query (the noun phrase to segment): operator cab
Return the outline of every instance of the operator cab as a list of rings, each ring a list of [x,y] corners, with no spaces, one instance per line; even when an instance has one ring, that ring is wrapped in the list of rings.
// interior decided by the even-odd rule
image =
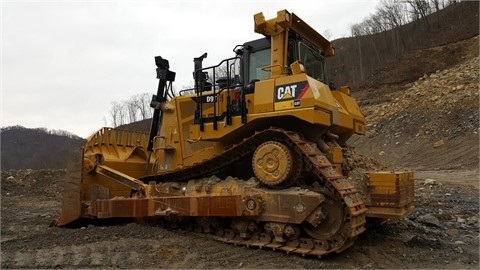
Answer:
[[[271,65],[271,42],[270,38],[266,37],[261,39],[256,40],[245,43],[243,47],[244,48],[243,57],[244,79],[246,89],[246,93],[254,93],[254,83],[271,77],[268,69]],[[290,65],[296,61],[302,63],[305,69],[305,73],[309,76],[325,84],[328,84],[327,73],[325,62],[325,57],[321,55],[318,49],[317,49],[307,41],[294,34],[288,39],[287,56],[287,62],[285,68],[288,75],[291,75]]]
[[[215,66],[203,68],[201,63],[207,54],[201,56],[194,59],[195,67],[193,75],[195,80],[195,88],[196,97],[192,98],[196,102],[195,117],[195,124],[201,124],[208,122],[213,122],[216,129],[217,122],[226,120],[227,125],[231,123],[232,117],[238,115],[242,115],[242,123],[245,123],[247,111],[245,103],[245,94],[255,93],[255,83],[272,77],[271,69],[280,67],[272,63],[271,37],[266,37],[248,42],[234,48],[235,56],[231,58],[225,59]],[[297,34],[291,33],[288,40],[285,66],[281,67],[283,76],[293,75],[290,65],[298,61],[307,75],[323,83],[328,84],[324,57],[317,48]],[[213,115],[204,118],[203,110],[208,104],[212,104],[214,108]],[[226,104],[216,106],[222,92],[226,92]]]

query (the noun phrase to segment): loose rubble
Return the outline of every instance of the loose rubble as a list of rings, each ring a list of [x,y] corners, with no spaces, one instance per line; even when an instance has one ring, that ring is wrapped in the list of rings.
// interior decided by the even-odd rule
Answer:
[[[434,73],[421,77],[416,81],[405,86],[406,90],[393,93],[388,102],[364,106],[363,108],[368,124],[367,135],[371,137],[380,132],[385,133],[385,126],[394,131],[396,127],[404,126],[410,126],[408,130],[413,130],[412,125],[416,128],[413,134],[408,134],[417,137],[442,137],[447,139],[464,133],[464,132],[477,134],[479,129],[479,79],[479,57],[477,56],[456,66],[442,71],[438,70]],[[433,143],[436,148],[446,144],[443,138]],[[399,137],[401,131],[406,129],[398,128],[396,132],[391,133],[389,137]],[[436,114],[430,114],[433,109]],[[442,127],[442,123],[449,123]]]
[[[354,245],[343,253],[322,258],[294,256],[279,252],[234,246],[207,239],[195,233],[161,227],[135,224],[128,220],[111,224],[88,224],[74,228],[49,227],[50,222],[59,216],[62,186],[66,174],[65,170],[23,170],[19,171],[2,171],[1,208],[2,213],[1,242],[2,249],[1,268],[208,268],[386,268],[467,268],[478,269],[479,217],[478,189],[469,185],[460,185],[443,182],[430,177],[415,180],[415,199],[416,209],[410,217],[398,221],[388,220],[384,224],[371,227],[357,239]],[[349,167],[349,162],[358,162],[362,167],[351,171],[350,177],[383,166],[367,157],[346,155],[345,169]],[[355,150],[351,149],[346,152],[353,154]],[[454,170],[450,175],[457,175]]]
[[[390,167],[429,170],[464,169],[478,169],[480,148],[479,139],[480,122],[479,115],[479,73],[478,36],[471,39],[441,46],[430,50],[445,51],[462,51],[463,58],[449,68],[422,75],[415,81],[403,84],[369,84],[352,94],[359,100],[362,110],[366,116],[366,136],[352,137],[347,143],[355,147],[359,153],[377,158]],[[405,61],[397,63],[399,67],[411,66],[415,69],[415,57],[406,57]],[[395,76],[395,69],[389,73],[385,72],[381,77]],[[424,58],[423,62],[434,63],[442,59],[430,59]],[[423,57],[427,57],[428,53],[422,52]]]

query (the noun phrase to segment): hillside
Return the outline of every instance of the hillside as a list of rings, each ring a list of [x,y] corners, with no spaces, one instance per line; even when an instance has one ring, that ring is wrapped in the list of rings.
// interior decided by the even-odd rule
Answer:
[[[417,50],[405,55],[401,60],[394,65],[385,67],[382,71],[372,76],[371,81],[376,83],[366,85],[353,94],[359,100],[367,121],[367,136],[353,138],[348,142],[353,145],[362,153],[376,158],[392,166],[419,169],[478,169],[479,159],[479,87],[478,83],[479,73],[479,40],[478,36],[471,39],[450,44],[422,50]],[[432,73],[420,75],[416,81],[404,84],[391,84],[391,78],[397,74],[401,74],[405,67],[414,67],[420,63],[416,60],[422,58],[421,64],[433,65],[437,62],[441,62],[443,52],[454,50],[461,52],[464,56],[457,60],[461,63],[443,69],[439,69]]]
[[[1,141],[1,170],[18,169],[40,169],[44,168],[59,169],[64,169],[67,165],[67,160],[73,151],[80,148],[84,144],[85,140],[67,132],[50,132],[45,129],[38,128],[34,129],[26,128],[19,126],[2,128],[0,135]]]
[[[422,20],[416,21],[388,31],[377,34],[338,39],[331,42],[335,49],[335,57],[328,59],[328,72],[330,81],[338,85],[349,85],[354,91],[365,84],[373,84],[378,83],[370,76],[389,66],[398,65],[398,61],[406,55],[427,49],[445,45],[468,39],[479,35],[479,1],[463,1],[451,5],[439,11],[428,16],[428,24]],[[403,68],[400,73],[390,73],[391,83],[406,83],[414,81],[420,76],[447,68],[460,62],[464,52],[453,47],[449,47],[450,51],[441,51],[445,54],[427,55],[420,55],[416,58],[418,62]]]
[[[352,94],[359,102],[367,120],[367,136],[361,137],[355,136],[347,142],[356,147],[360,153],[374,158],[392,167],[422,170],[457,169],[478,169],[479,159],[479,75],[478,2],[465,1],[450,6],[439,12],[429,15],[430,27],[417,23],[411,23],[394,32],[339,40],[332,42],[337,48],[337,58],[330,63],[329,73],[333,79],[344,80],[352,86]],[[387,50],[394,47],[394,44],[386,44],[387,38],[401,31],[407,38],[403,50]],[[361,69],[363,74],[357,73]]]

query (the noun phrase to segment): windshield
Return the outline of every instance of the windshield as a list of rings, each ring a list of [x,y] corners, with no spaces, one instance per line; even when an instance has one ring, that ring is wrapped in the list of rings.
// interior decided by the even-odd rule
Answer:
[[[307,75],[316,79],[324,83],[327,83],[326,69],[324,57],[320,55],[320,53],[312,49],[305,44],[301,42],[299,44],[299,53],[300,61],[305,65]]]
[[[258,79],[259,80],[263,80],[269,77],[271,72],[265,71],[264,72],[261,68],[263,67],[270,66],[270,63],[271,55],[269,47],[268,49],[260,50],[261,51],[252,52],[249,57],[249,79],[250,81]]]

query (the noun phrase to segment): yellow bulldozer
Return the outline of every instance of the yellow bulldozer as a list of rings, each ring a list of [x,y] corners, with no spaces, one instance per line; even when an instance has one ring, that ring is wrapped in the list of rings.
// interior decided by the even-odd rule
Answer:
[[[409,171],[369,172],[363,181],[367,189],[363,193],[343,168],[345,143],[354,134],[365,135],[365,118],[347,86],[337,87],[328,81],[325,59],[334,55],[334,49],[330,42],[293,13],[281,9],[276,17],[266,20],[262,13],[254,14],[254,30],[264,37],[234,47],[234,57],[225,59],[215,66],[203,67],[202,62],[207,54],[194,58],[194,87],[175,94],[171,87],[176,75],[169,68],[169,61],[159,56],[155,57],[158,85],[158,90],[151,103],[154,112],[149,133],[109,128],[103,128],[89,137],[83,149],[81,172],[67,179],[58,226],[72,225],[81,220],[94,221],[118,218],[130,218],[143,222],[160,222],[185,229],[207,234],[213,238],[227,243],[280,250],[295,254],[322,256],[347,249],[365,229],[367,218],[381,219],[406,217],[413,211],[413,173]]]

